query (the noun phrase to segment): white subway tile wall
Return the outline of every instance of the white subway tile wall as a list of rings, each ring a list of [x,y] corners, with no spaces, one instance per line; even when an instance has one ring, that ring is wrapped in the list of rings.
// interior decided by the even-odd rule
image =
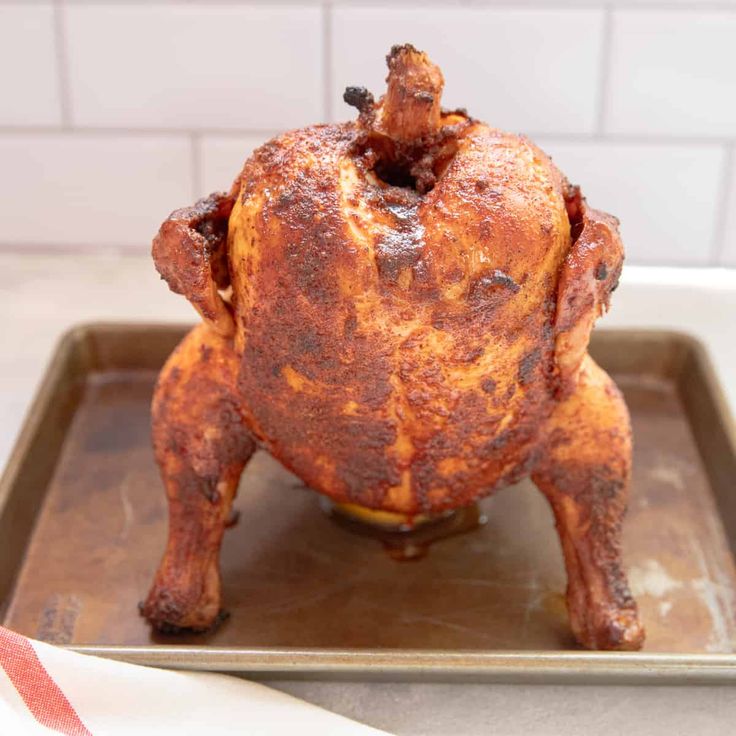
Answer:
[[[580,183],[593,206],[614,212],[621,220],[630,263],[736,266],[736,0],[455,0],[292,0],[207,3],[203,0],[56,0],[52,2],[0,2],[0,246],[145,248],[167,212],[213,190],[227,189],[251,150],[282,129],[354,117],[340,97],[346,84],[365,85],[380,95],[385,75],[385,55],[392,44],[409,41],[429,52],[446,73],[446,106],[461,106],[495,126],[532,135],[574,182]]]
[[[0,125],[53,125],[61,123],[61,112],[55,41],[54,9],[51,3],[16,4],[0,8]]]
[[[736,151],[732,148],[730,152],[731,163],[730,172],[730,181],[728,185],[728,198],[724,205],[725,210],[722,214],[722,220],[724,224],[722,262],[727,265],[736,267],[736,165],[734,165],[734,157],[736,157]]]
[[[733,136],[736,131],[736,12],[723,12],[618,10],[613,12],[612,25],[611,55],[615,62],[611,67],[607,118],[604,129],[612,133],[684,136]]]
[[[323,117],[322,20],[320,7],[143,4],[139,5],[68,5],[65,18],[72,123],[82,126],[170,128],[253,129],[302,126]]]
[[[693,145],[607,142],[563,143],[538,138],[537,143],[549,154],[571,182],[580,185],[591,206],[607,210],[621,217],[621,230],[627,253],[627,261],[645,264],[706,265],[712,263],[716,254],[717,210],[719,206],[719,178],[725,164],[726,155],[720,146],[711,144]]]
[[[31,242],[43,245],[117,246],[148,243],[163,217],[175,208],[192,200],[194,193],[191,166],[191,145],[186,135],[161,136],[149,134],[126,135],[99,133],[63,133],[11,134],[0,136],[0,159],[3,163],[3,175],[0,179],[0,200],[2,204],[2,236],[9,244]]]
[[[205,196],[214,191],[227,191],[236,177],[240,172],[245,161],[254,149],[261,145],[276,134],[275,132],[265,132],[261,134],[239,135],[235,136],[209,135],[203,136],[199,142],[199,149],[201,165],[199,181],[197,182],[198,196]]]
[[[442,68],[446,83],[443,101],[447,107],[466,107],[471,114],[503,129],[567,134],[590,135],[595,131],[598,81],[601,65],[604,14],[602,10],[551,9],[443,8],[392,8],[337,8],[333,11],[331,56],[333,63],[331,96],[335,120],[350,117],[353,113],[341,100],[346,85],[361,85],[380,93],[386,74],[385,55],[393,43],[408,41],[429,52],[433,60]]]

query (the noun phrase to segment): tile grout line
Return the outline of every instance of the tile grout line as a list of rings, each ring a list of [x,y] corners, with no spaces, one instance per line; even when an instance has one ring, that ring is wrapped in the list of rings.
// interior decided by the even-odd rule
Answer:
[[[190,160],[193,190],[192,195],[194,201],[198,200],[203,194],[202,148],[201,134],[194,132],[190,134]]]
[[[727,0],[704,2],[692,0],[680,2],[660,2],[656,0],[612,0],[608,3],[604,0],[581,2],[574,0],[555,0],[548,2],[541,0],[462,0],[461,7],[480,8],[548,10],[585,10],[598,9],[604,6],[631,11],[697,12],[736,12],[736,6]],[[344,5],[347,7],[364,5],[364,0],[345,0]],[[421,0],[405,0],[400,4],[412,6],[423,5]],[[378,7],[392,7],[390,0],[383,0],[372,5]],[[429,7],[442,5],[441,0],[430,0]],[[69,0],[73,2],[82,2],[85,0]]]
[[[130,243],[112,244],[75,244],[67,242],[57,243],[41,243],[29,241],[24,242],[12,241],[0,241],[0,255],[8,254],[26,256],[64,256],[74,254],[84,256],[105,258],[114,255],[150,255],[150,246],[141,243],[135,244]]]
[[[57,68],[57,83],[59,87],[59,94],[62,128],[66,130],[72,129],[71,100],[68,65],[67,60],[66,27],[63,0],[53,0],[53,18],[55,53]]]
[[[398,3],[387,0],[366,3],[366,0],[344,0],[341,4],[345,7],[366,7],[389,8],[397,5],[422,8],[428,7],[495,8],[508,9],[521,8],[562,10],[569,9],[594,9],[604,4],[602,1],[590,0],[583,2],[576,0],[489,0],[458,0],[457,4],[449,3],[445,0],[404,0]],[[692,0],[682,2],[653,0],[613,0],[610,4],[614,7],[630,10],[697,11],[709,12],[736,11],[734,4],[728,0],[703,0],[699,2]],[[288,6],[313,7],[317,4],[316,0],[301,2],[294,0],[275,0],[271,4],[266,0],[219,0],[219,4],[226,6]],[[185,6],[195,4],[190,0],[126,0],[126,4],[134,6],[159,5]],[[69,5],[82,5],[89,4],[90,0],[65,0]],[[19,0],[0,0],[0,6],[5,5],[17,4]],[[208,4],[202,0],[201,5]]]
[[[560,133],[523,130],[524,135],[533,139],[544,139],[558,143],[567,143],[585,145],[599,144],[604,145],[634,145],[656,147],[719,147],[736,143],[736,138],[726,137],[676,136],[617,133],[589,134]]]
[[[68,128],[60,125],[0,125],[0,136],[69,134],[75,136],[89,135],[130,137],[143,136],[217,136],[225,138],[235,138],[245,136],[272,137],[284,131],[272,128],[235,128],[231,129],[209,128],[170,128],[164,127],[156,128],[143,126],[127,128],[75,125]],[[726,146],[736,144],[736,136],[689,136],[685,135],[612,133],[608,132],[601,135],[588,133],[565,133],[536,130],[524,130],[522,134],[534,138],[542,138],[562,143],[591,144],[627,144],[649,146],[671,146],[675,147],[702,146]]]
[[[736,164],[736,154],[733,143],[726,146],[724,159],[720,179],[720,194],[715,215],[716,219],[709,262],[710,266],[722,266],[725,253],[727,233],[726,228],[728,216],[729,203],[732,197],[732,182],[736,182],[736,177],[733,172]]]
[[[599,8],[605,4],[609,4],[613,7],[632,11],[699,12],[736,12],[736,6],[728,0],[704,0],[698,3],[694,0],[679,2],[674,1],[664,2],[657,0],[613,0],[609,3],[593,0],[584,1],[572,0],[457,0],[457,4],[449,3],[445,0],[403,0],[397,3],[386,0],[375,2],[363,0],[344,0],[341,5],[346,8],[361,7],[392,8],[398,6],[422,9],[426,7],[446,8],[481,8],[549,10],[587,10]],[[280,7],[297,5],[301,7],[314,7],[319,4],[314,0],[299,2],[295,0],[275,0],[271,4],[265,0],[219,0],[218,4],[233,7],[265,6]],[[126,4],[140,7],[148,5],[159,6],[184,6],[196,4],[207,5],[203,0],[199,3],[194,3],[190,0],[126,0]],[[91,0],[64,0],[67,5],[88,5]],[[0,0],[0,6],[18,4],[18,0]]]
[[[285,131],[282,129],[265,128],[261,129],[252,128],[248,129],[188,128],[153,128],[144,126],[138,127],[105,127],[78,125],[67,128],[60,125],[0,125],[0,135],[49,135],[66,133],[81,136],[88,135],[111,136],[178,136],[187,137],[192,135],[229,137],[234,138],[250,135],[272,137]]]
[[[598,77],[597,116],[595,130],[595,138],[602,138],[605,134],[609,103],[609,96],[612,55],[613,17],[613,12],[610,4],[604,7],[603,29],[601,47],[601,56]]]
[[[329,1],[322,4],[322,62],[323,66],[322,73],[323,95],[323,114],[325,122],[332,122],[333,118],[332,101],[332,24],[333,20],[332,9],[332,5]]]
[[[727,0],[711,2],[697,2],[693,0],[680,2],[659,2],[655,0],[598,0],[590,0],[582,2],[574,0],[553,0],[549,2],[542,0],[460,0],[461,4],[457,7],[466,8],[510,10],[516,9],[525,10],[564,10],[595,10],[607,6],[617,9],[635,12],[639,11],[646,12],[656,11],[671,12],[701,12],[705,13],[736,12],[736,6]],[[410,7],[424,6],[433,7],[456,7],[444,5],[440,0],[431,0],[427,3],[420,0],[404,0],[399,4]],[[369,3],[369,6],[383,8],[394,7],[389,0],[380,0],[380,2]],[[344,0],[344,7],[365,6],[364,0]],[[69,0],[73,2],[80,2],[85,0]]]

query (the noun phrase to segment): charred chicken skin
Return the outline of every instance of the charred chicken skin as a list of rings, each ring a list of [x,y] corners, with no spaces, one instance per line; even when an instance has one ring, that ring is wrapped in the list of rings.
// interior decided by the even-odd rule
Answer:
[[[347,88],[345,100],[360,110],[357,122],[314,126],[281,135],[252,153],[228,194],[215,194],[169,216],[153,242],[153,260],[165,281],[194,305],[204,321],[185,337],[162,371],[153,400],[153,437],[170,507],[169,542],[142,612],[158,628],[208,629],[220,614],[219,548],[240,475],[257,446],[264,449],[312,488],[337,502],[409,516],[430,516],[464,505],[529,475],[552,505],[568,575],[567,603],[573,633],[584,647],[603,649],[638,649],[645,637],[622,567],[620,543],[631,465],[631,431],[626,406],[614,383],[586,352],[593,322],[606,308],[621,271],[623,252],[615,218],[592,208],[540,149],[525,138],[493,129],[463,112],[441,109],[442,73],[424,54],[406,44],[390,50],[386,95],[377,101],[363,88]]]

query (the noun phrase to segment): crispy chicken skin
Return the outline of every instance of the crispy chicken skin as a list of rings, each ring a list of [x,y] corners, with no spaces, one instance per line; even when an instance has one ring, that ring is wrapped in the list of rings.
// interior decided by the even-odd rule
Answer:
[[[529,475],[549,500],[556,519],[568,575],[568,607],[573,631],[582,646],[605,649],[637,649],[645,638],[621,565],[620,538],[630,472],[631,440],[627,409],[613,381],[586,355],[590,332],[616,285],[624,256],[615,218],[590,208],[544,153],[525,138],[495,130],[461,112],[440,108],[443,77],[426,55],[405,44],[389,53],[388,91],[378,102],[363,88],[347,88],[345,100],[360,109],[357,122],[316,126],[283,134],[253,152],[228,194],[215,194],[169,216],[153,243],[155,266],[173,290],[189,298],[204,319],[173,353],[161,374],[153,403],[153,439],[170,505],[169,544],[142,612],[156,627],[204,630],[215,622],[220,608],[218,556],[223,531],[242,470],[258,444],[312,488],[336,501],[413,516],[458,508]]]

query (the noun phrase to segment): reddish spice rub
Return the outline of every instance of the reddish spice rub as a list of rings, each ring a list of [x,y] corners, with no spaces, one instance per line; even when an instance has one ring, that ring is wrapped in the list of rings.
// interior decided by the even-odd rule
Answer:
[[[569,574],[568,603],[573,631],[583,645],[594,648],[639,648],[644,634],[621,567],[620,532],[630,469],[631,440],[626,406],[611,380],[586,354],[590,332],[617,282],[624,256],[615,218],[592,209],[543,152],[526,139],[491,128],[461,112],[441,109],[442,74],[424,54],[405,44],[390,51],[387,95],[377,101],[363,88],[348,88],[345,99],[361,111],[357,122],[316,126],[281,135],[253,152],[231,189],[171,214],[153,243],[155,264],[172,289],[190,299],[204,319],[175,352],[161,374],[153,407],[154,440],[172,512],[168,547],[143,612],[158,628],[206,628],[216,621],[220,605],[218,551],[239,476],[257,443],[318,492],[338,501],[407,515],[432,514],[460,507],[530,474],[553,507]]]

